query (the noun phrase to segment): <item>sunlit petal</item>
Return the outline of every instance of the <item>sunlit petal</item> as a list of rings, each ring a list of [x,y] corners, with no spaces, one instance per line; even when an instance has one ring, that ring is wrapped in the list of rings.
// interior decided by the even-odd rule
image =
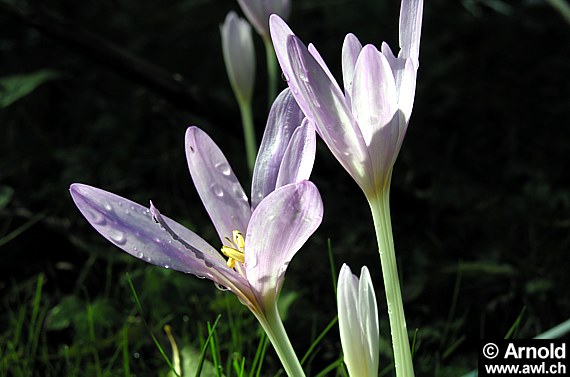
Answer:
[[[309,179],[312,171],[316,152],[316,134],[314,126],[306,117],[302,125],[295,130],[284,154],[279,169],[279,174],[277,178],[276,188],[289,184]]]
[[[198,193],[222,241],[231,235],[233,230],[238,230],[244,233],[251,215],[251,209],[246,195],[225,157],[219,148],[206,133],[196,127],[189,127],[186,133],[185,143],[187,160],[190,172]]]
[[[418,64],[419,52],[420,45],[421,31],[423,12],[423,0],[402,0],[400,14],[399,37],[400,47],[401,49],[398,57],[406,59],[411,58],[417,68]]]
[[[104,237],[114,244],[128,253],[140,259],[153,264],[204,277],[211,275],[208,265],[223,264],[224,260],[217,251],[196,234],[171,219],[165,218],[166,223],[179,234],[193,247],[199,250],[198,254],[173,241],[169,234],[154,221],[149,209],[136,203],[106,191],[93,187],[81,184],[73,184],[70,188],[70,193],[75,203],[88,222]]]
[[[298,90],[297,94],[292,88],[293,93],[305,115],[314,123],[320,135],[335,156],[359,184],[369,172],[368,155],[365,144],[357,124],[350,109],[347,105],[343,94],[336,83],[331,82],[330,78],[313,56],[298,38],[290,35],[287,40],[289,63],[291,67],[292,74],[289,79],[290,83],[294,82]]]
[[[323,214],[323,204],[319,193],[314,184],[309,181],[303,181],[298,183],[284,186],[278,189],[266,197],[258,206],[252,215],[245,241],[246,245],[245,261],[247,278],[260,296],[268,298],[275,298],[282,282],[283,276],[289,263],[295,254],[321,223]]]
[[[252,209],[255,209],[261,200],[276,188],[277,178],[282,160],[290,140],[293,133],[301,124],[304,116],[288,88],[278,95],[271,108],[268,119],[255,164],[252,180],[252,188],[251,195]]]
[[[345,96],[349,105],[351,104],[351,98],[354,70],[358,57],[362,49],[362,45],[358,39],[354,34],[350,33],[346,35],[343,43],[342,52],[342,69],[344,89]]]

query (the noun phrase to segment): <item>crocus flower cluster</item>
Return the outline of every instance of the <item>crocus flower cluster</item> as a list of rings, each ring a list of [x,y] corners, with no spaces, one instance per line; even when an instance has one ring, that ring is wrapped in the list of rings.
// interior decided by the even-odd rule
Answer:
[[[400,150],[412,111],[416,85],[423,6],[423,0],[402,0],[399,29],[399,51],[396,56],[385,42],[379,49],[372,45],[364,45],[352,34],[347,34],[342,47],[342,90],[314,45],[305,46],[284,21],[290,10],[290,0],[238,0],[242,10],[269,47],[273,45],[288,86],[273,102],[257,158],[253,152],[253,122],[246,122],[251,132],[245,134],[249,161],[252,167],[251,198],[248,198],[220,148],[204,131],[194,126],[187,129],[185,139],[186,159],[195,187],[219,237],[219,243],[211,245],[194,232],[162,214],[152,202],[147,207],[98,188],[78,183],[71,185],[70,190],[74,202],[90,224],[108,240],[131,255],[150,263],[207,278],[232,292],[251,310],[265,330],[289,376],[305,376],[283,328],[276,306],[277,297],[290,261],[319,226],[323,216],[323,204],[317,187],[308,180],[313,169],[317,132],[340,163],[359,185],[370,203],[378,242],[391,328],[396,372],[401,377],[414,376],[391,232],[389,205],[389,189],[393,167]],[[379,339],[378,312],[375,294],[369,270],[363,267],[359,278],[344,264],[339,275],[337,298],[340,335],[346,365],[352,377],[377,376]],[[240,104],[250,103],[255,73],[255,56],[249,23],[230,12],[221,28],[223,54],[231,84]],[[272,71],[275,55],[268,54],[268,71]]]

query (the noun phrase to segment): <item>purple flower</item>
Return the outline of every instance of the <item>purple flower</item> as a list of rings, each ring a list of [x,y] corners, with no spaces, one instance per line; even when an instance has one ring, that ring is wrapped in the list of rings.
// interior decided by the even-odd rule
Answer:
[[[196,127],[188,127],[185,140],[186,152],[189,169],[199,195],[218,233],[221,243],[214,247],[190,230],[160,213],[152,203],[148,208],[106,191],[82,184],[72,184],[70,190],[74,202],[88,221],[100,234],[131,255],[150,263],[207,278],[231,291],[258,316],[262,316],[266,307],[275,301],[287,267],[291,259],[321,223],[323,207],[320,195],[314,184],[307,180],[311,172],[315,155],[315,134],[313,125],[303,118],[289,90],[285,90],[276,100],[272,108],[257,162],[252,188],[253,198],[251,204],[222,152],[206,133]]]
[[[396,57],[386,43],[382,44],[381,51],[372,45],[363,46],[353,34],[346,35],[342,49],[343,92],[314,46],[306,47],[281,18],[275,15],[270,18],[271,35],[278,59],[288,84],[303,112],[316,126],[318,132],[336,158],[356,181],[368,197],[389,185],[392,169],[402,144],[412,110],[415,91],[423,6],[423,0],[403,0],[400,15],[400,51]]]
[[[272,14],[276,14],[286,19],[290,13],[291,5],[290,0],[238,0],[239,5],[251,24],[252,24],[258,33],[264,38],[269,38],[269,18]]]

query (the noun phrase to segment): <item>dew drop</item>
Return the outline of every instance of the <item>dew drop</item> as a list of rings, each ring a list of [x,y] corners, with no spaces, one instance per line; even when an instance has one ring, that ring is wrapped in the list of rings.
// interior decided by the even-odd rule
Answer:
[[[213,183],[210,187],[214,194],[219,197],[223,197],[224,196],[224,192],[221,186],[216,183]]]
[[[104,225],[106,224],[106,220],[104,216],[100,212],[96,211],[90,211],[86,210],[85,213],[86,216],[91,223],[98,225]]]
[[[107,211],[111,211],[112,210],[112,206],[108,203],[106,203],[105,202],[104,207]]]
[[[205,279],[206,277],[205,276],[197,275],[195,276],[200,279]],[[189,273],[191,272],[186,272]]]
[[[248,268],[252,268],[256,266],[258,262],[256,254],[248,253],[246,255],[246,263]]]
[[[307,82],[309,81],[307,75],[304,73],[300,73],[299,75],[299,79],[301,79],[303,81]]]
[[[144,256],[145,255],[141,252],[139,252],[135,255],[139,258],[142,259]]]
[[[164,266],[165,269],[170,269],[170,266],[166,264]]]
[[[138,359],[140,358],[140,354],[138,352],[134,352],[133,354],[133,358]]]
[[[231,169],[228,163],[226,162],[219,162],[215,164],[215,168],[224,175],[227,176],[229,176],[231,172]]]
[[[288,82],[289,80],[289,79],[288,75],[283,72],[282,71],[282,75],[281,76],[283,81]]]
[[[222,291],[228,291],[229,289],[227,287],[223,286],[216,282],[214,282],[215,287],[219,290]]]
[[[123,232],[119,230],[115,229],[111,229],[108,234],[110,240],[118,245],[124,245],[127,241],[127,240]]]

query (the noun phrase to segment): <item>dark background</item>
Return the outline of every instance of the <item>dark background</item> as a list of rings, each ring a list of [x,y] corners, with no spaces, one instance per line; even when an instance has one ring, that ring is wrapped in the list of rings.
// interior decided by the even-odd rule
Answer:
[[[236,2],[207,0],[168,1],[0,1],[0,104],[8,76],[39,72],[51,77],[25,96],[0,109],[0,348],[4,375],[98,375],[97,369],[122,376],[126,367],[116,353],[123,341],[127,344],[131,372],[139,376],[156,375],[168,371],[141,317],[171,352],[160,326],[170,322],[180,342],[196,345],[208,322],[221,313],[220,344],[232,334],[227,318],[230,311],[243,322],[243,347],[238,351],[250,361],[259,337],[253,318],[227,293],[216,291],[213,284],[142,263],[114,248],[89,227],[72,203],[67,189],[73,181],[94,185],[144,204],[151,198],[165,214],[184,223],[217,247],[218,240],[193,186],[185,162],[183,136],[187,125],[199,125],[220,145],[245,188],[249,190],[239,113],[225,73],[218,28],[229,10],[239,10]],[[570,24],[546,1],[432,0],[425,4],[416,104],[392,182],[392,220],[409,330],[418,329],[415,359],[417,375],[457,376],[476,367],[478,339],[506,336],[530,338],[569,318],[570,196],[568,154],[570,103]],[[324,199],[325,222],[290,265],[284,290],[296,298],[289,308],[285,325],[300,355],[337,313],[327,247],[329,238],[337,271],[346,262],[357,272],[364,263],[371,269],[377,288],[383,339],[381,370],[390,365],[389,334],[377,252],[369,207],[358,188],[320,141],[313,177]],[[385,40],[397,51],[399,1],[294,1],[289,25],[305,43],[313,42],[340,81],[340,50],[345,33],[352,32],[364,43],[379,45]],[[258,62],[254,108],[259,140],[267,117],[266,81],[263,45],[255,34]],[[336,326],[320,343],[307,369],[312,376],[339,357],[340,348]],[[280,364],[270,350],[261,375],[274,375]],[[137,311],[125,272],[135,285],[144,313]]]

